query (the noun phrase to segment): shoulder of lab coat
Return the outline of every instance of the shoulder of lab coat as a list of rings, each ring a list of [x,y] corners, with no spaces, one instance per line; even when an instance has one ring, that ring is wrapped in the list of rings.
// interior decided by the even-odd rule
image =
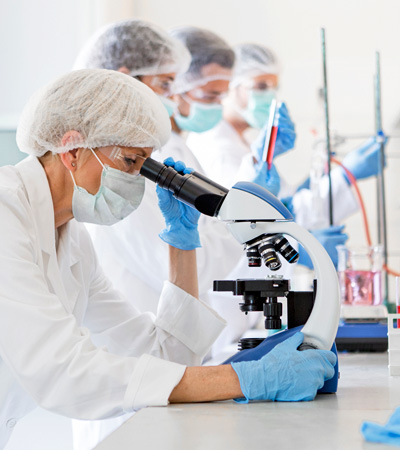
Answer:
[[[239,175],[239,169],[242,163],[243,158],[250,153],[250,148],[242,139],[233,127],[223,119],[215,128],[203,133],[190,133],[187,140],[187,145],[198,159],[203,167],[207,176],[224,186],[231,187],[241,176],[243,180],[250,180],[247,175]]]
[[[44,171],[36,158],[28,158],[17,166],[0,169],[0,248],[0,286],[0,356],[1,374],[11,371],[18,383],[42,407],[72,417],[91,419],[110,417],[147,405],[166,405],[171,392],[183,375],[186,366],[161,360],[145,352],[167,357],[169,352],[187,351],[190,355],[194,351],[204,352],[205,343],[194,343],[191,335],[187,346],[184,341],[188,329],[182,313],[193,313],[192,322],[202,324],[210,323],[220,330],[223,325],[221,319],[200,302],[174,286],[166,286],[160,316],[157,320],[151,315],[141,315],[116,292],[102,275],[86,233],[81,224],[71,223],[72,232],[80,240],[80,252],[61,253],[55,254],[54,217],[50,192]],[[78,325],[68,294],[70,288],[63,277],[68,264],[72,275],[68,274],[67,280],[73,282],[72,291],[79,291],[76,303],[88,301],[84,317],[97,333],[110,333],[106,343],[116,347],[117,338],[132,341],[131,353],[141,357],[123,357],[94,346],[88,330]],[[14,411],[3,408],[12,392],[0,390],[0,423]],[[162,328],[164,322],[169,322],[167,329]],[[27,398],[26,403],[31,409],[31,400]]]
[[[335,225],[339,224],[348,217],[358,211],[359,205],[350,185],[348,184],[343,175],[341,169],[334,169],[331,173],[333,208],[333,219]],[[312,229],[316,219],[322,219],[315,216],[312,190],[306,189],[302,189],[294,194],[293,199],[293,205],[296,222],[300,225],[308,229]],[[329,221],[329,181],[327,175],[321,183],[320,192],[320,198],[323,203],[324,210],[323,212],[324,216],[323,219],[328,227]]]

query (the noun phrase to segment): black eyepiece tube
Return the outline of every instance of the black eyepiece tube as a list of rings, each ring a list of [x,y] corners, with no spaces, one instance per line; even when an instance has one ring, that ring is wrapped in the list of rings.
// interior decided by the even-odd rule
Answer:
[[[194,208],[205,215],[216,216],[223,201],[229,190],[209,179],[203,175],[196,172],[182,175],[173,168],[165,165],[148,157],[143,164],[140,173],[143,176],[159,185],[159,186],[172,192],[174,197]]]

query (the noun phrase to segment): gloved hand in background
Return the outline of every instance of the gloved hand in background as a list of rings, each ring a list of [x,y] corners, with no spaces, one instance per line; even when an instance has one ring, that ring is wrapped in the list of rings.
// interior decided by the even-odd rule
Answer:
[[[324,229],[316,230],[312,230],[311,232],[323,246],[329,255],[336,268],[338,263],[338,255],[337,251],[336,246],[340,245],[344,245],[348,239],[348,235],[345,233],[343,233],[344,225],[340,226],[332,226]],[[298,263],[312,269],[313,265],[309,256],[301,245],[299,248],[299,258]]]
[[[343,160],[343,164],[354,176],[358,180],[364,179],[378,175],[380,155],[380,140],[382,139],[387,143],[387,138],[382,133],[369,139],[359,147],[347,154]],[[345,178],[349,182],[346,175],[344,174]]]
[[[371,422],[363,422],[361,429],[361,432],[366,440],[372,442],[376,442],[391,445],[395,445],[400,446],[400,408],[397,408],[388,421],[385,425],[381,425]]]
[[[290,150],[294,147],[296,136],[295,127],[290,117],[285,103],[282,103],[278,111],[279,115],[278,124],[278,130],[274,153],[274,157],[278,156]],[[261,161],[264,151],[265,142],[268,131],[268,121],[261,130],[257,138],[251,146],[254,155],[257,161]]]
[[[295,401],[310,401],[314,399],[318,390],[323,386],[325,381],[333,377],[335,372],[336,356],[333,352],[324,350],[306,350],[302,351],[296,350],[304,340],[303,332],[298,332],[285,341],[279,344],[270,352],[257,361],[235,362],[231,364],[238,376],[241,388],[246,399],[240,400],[246,403],[250,400]]]
[[[162,240],[172,246],[184,250],[192,250],[201,247],[200,239],[198,231],[198,222],[200,214],[197,210],[185,204],[174,198],[171,192],[162,188],[157,185],[158,204],[166,223],[166,227],[159,235]],[[172,158],[167,158],[164,162],[165,165],[172,167],[182,174],[192,173],[193,169],[187,168],[183,162],[179,161],[175,162]]]
[[[270,170],[268,170],[266,162],[261,162],[255,166],[256,174],[255,178],[252,181],[260,186],[265,188],[273,194],[273,195],[277,196],[279,192],[280,188],[280,177],[276,168],[273,164]]]

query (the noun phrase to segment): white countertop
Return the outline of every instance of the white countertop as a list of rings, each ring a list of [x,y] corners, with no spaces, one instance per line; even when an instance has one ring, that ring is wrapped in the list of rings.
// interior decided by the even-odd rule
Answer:
[[[339,360],[341,376],[337,394],[319,395],[313,402],[285,403],[264,402],[247,404],[238,404],[232,401],[197,404],[183,404],[160,407],[147,408],[140,411],[96,447],[96,450],[153,449],[196,450],[222,449],[237,450],[247,449],[252,450],[263,449],[292,450],[296,449],[351,450],[363,449],[368,450],[387,448],[379,444],[373,444],[365,442],[359,430],[362,422],[368,420],[383,424],[400,404],[400,377],[390,377],[388,373],[387,352],[376,354],[339,354]]]

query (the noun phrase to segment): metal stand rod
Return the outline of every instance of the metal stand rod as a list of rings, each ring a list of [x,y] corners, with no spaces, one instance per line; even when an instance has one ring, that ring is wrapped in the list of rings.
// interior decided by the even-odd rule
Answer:
[[[384,264],[388,266],[387,224],[386,220],[385,185],[384,177],[385,155],[385,142],[382,137],[380,144],[380,154],[377,179],[377,212],[378,244],[383,245],[383,252]],[[375,104],[375,129],[377,137],[382,131],[381,99],[380,57],[380,53],[376,51],[376,72],[374,78]],[[385,270],[385,277],[384,300],[386,304],[388,301],[388,274]]]
[[[333,200],[332,191],[331,168],[331,143],[330,138],[329,119],[328,96],[327,78],[326,61],[325,31],[325,29],[321,27],[322,54],[323,64],[324,92],[324,102],[325,114],[326,136],[327,157],[328,169],[329,193],[329,220],[331,227],[333,224]]]

